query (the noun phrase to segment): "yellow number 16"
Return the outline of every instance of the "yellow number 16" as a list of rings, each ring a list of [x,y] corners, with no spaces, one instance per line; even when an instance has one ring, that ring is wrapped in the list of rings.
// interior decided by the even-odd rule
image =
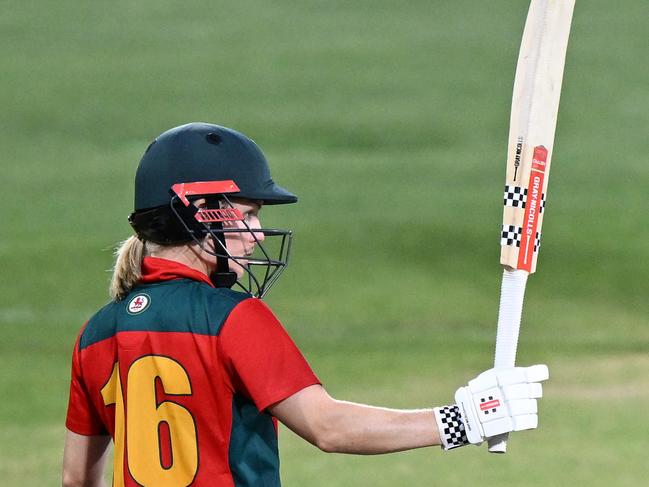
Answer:
[[[143,487],[186,487],[194,480],[198,467],[197,433],[194,420],[190,412],[184,407],[172,401],[156,402],[156,380],[159,379],[165,393],[171,395],[192,395],[191,385],[187,373],[179,363],[168,357],[151,355],[142,357],[133,362],[129,369],[127,377],[127,417],[125,425],[125,409],[123,392],[119,372],[119,364],[115,363],[110,378],[101,390],[105,406],[115,404],[115,422],[114,487],[124,487],[124,446],[128,454],[128,466],[131,476]],[[171,466],[162,465],[160,446],[159,429],[162,422],[168,425],[171,448]],[[128,432],[125,446],[125,430]]]

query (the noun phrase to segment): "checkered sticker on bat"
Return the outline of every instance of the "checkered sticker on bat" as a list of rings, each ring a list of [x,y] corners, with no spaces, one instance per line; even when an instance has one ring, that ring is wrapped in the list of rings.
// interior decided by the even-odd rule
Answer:
[[[536,232],[535,240],[534,245],[534,252],[538,252],[541,242],[541,236],[540,232]]]
[[[501,245],[515,245],[516,247],[520,247],[521,239],[522,227],[518,226],[510,225],[502,225],[501,236]]]
[[[504,206],[525,209],[526,206],[528,189],[520,186],[506,185],[505,188],[503,202]],[[546,201],[545,193],[542,193],[541,198],[541,204],[539,209],[539,213],[543,213]]]
[[[502,225],[501,235],[501,239],[500,243],[502,246],[506,245],[520,247],[521,241],[522,227],[513,225]],[[534,252],[538,252],[540,246],[541,240],[541,236],[540,232],[536,232],[534,243]]]

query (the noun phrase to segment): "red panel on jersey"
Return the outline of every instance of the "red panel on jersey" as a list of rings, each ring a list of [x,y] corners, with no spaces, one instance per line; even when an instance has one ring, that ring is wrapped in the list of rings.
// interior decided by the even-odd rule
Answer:
[[[299,350],[271,311],[261,300],[252,298],[240,303],[232,310],[219,337],[219,346],[224,358],[225,365],[236,389],[241,388],[248,397],[252,399],[259,410],[263,410],[308,386],[320,383]]]
[[[108,430],[105,426],[96,408],[90,395],[81,372],[81,355],[78,348],[80,337],[84,330],[86,325],[84,325],[75,344],[72,357],[72,364],[71,379],[66,427],[72,431],[82,435],[91,435],[108,434]]]

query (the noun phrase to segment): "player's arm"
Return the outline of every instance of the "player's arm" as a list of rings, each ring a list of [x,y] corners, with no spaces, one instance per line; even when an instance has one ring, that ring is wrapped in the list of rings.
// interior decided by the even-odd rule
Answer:
[[[432,409],[410,410],[396,410],[337,400],[331,397],[321,385],[314,385],[305,388],[277,404],[269,408],[269,412],[297,434],[324,451],[329,452],[365,454],[375,454],[392,452],[440,444],[435,418]]]
[[[494,369],[482,374],[456,393],[457,407],[417,410],[395,410],[336,400],[327,393],[313,373],[298,349],[271,311],[259,299],[247,299],[238,304],[230,314],[219,335],[219,353],[233,388],[251,398],[260,411],[267,410],[303,438],[325,451],[364,454],[386,453],[439,444],[448,449],[468,443],[479,443],[487,436],[514,430],[536,428],[536,398],[541,397],[541,384],[531,384],[547,378],[547,367],[541,366],[543,373],[526,375],[526,368]],[[500,398],[500,402],[483,411],[475,403],[486,392],[485,400],[491,396]],[[528,421],[514,416],[529,416]],[[463,435],[465,423],[468,431]],[[530,370],[540,370],[532,366]]]
[[[543,395],[540,382],[548,377],[547,366],[540,365],[526,368],[520,367],[489,370],[481,374],[455,393],[456,404],[433,409],[411,410],[400,410],[383,408],[337,400],[331,397],[321,385],[309,386],[268,408],[271,413],[297,434],[324,451],[341,453],[376,454],[393,452],[441,444],[446,450],[469,444],[480,444],[484,439],[506,432],[537,428],[537,399]]]
[[[83,436],[66,429],[64,453],[63,457],[62,480],[62,487],[106,487],[103,478],[103,473],[110,441],[110,436],[106,435]]]

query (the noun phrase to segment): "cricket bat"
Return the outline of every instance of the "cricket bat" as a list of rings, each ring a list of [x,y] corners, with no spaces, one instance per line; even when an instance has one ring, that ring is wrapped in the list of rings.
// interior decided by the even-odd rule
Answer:
[[[525,25],[516,71],[512,102],[508,145],[500,262],[504,269],[502,281],[494,367],[514,367],[527,277],[536,271],[549,175],[566,52],[575,0],[532,0]],[[489,451],[493,453],[506,453],[507,434],[489,439]]]

